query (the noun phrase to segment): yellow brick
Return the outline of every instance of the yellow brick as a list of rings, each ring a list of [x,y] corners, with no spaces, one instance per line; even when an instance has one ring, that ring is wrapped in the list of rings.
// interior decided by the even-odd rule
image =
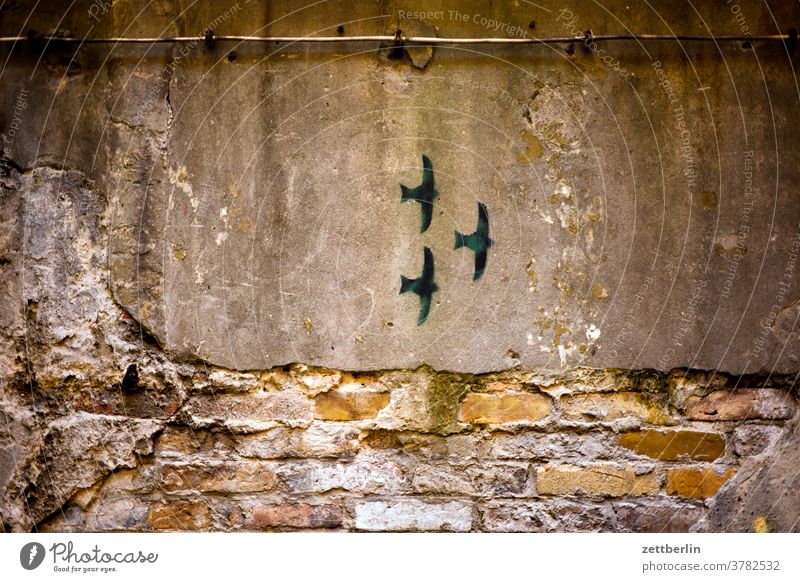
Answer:
[[[734,469],[729,469],[721,474],[710,467],[702,468],[680,468],[670,469],[667,473],[666,491],[670,495],[691,498],[704,498],[713,496],[725,482],[735,474]]]
[[[645,455],[655,459],[670,461],[686,459],[705,461],[712,461],[718,458],[725,452],[725,441],[719,433],[682,430],[676,431],[655,431],[633,432],[620,435],[619,439],[620,445],[631,450],[640,455]]]
[[[547,396],[538,394],[501,392],[489,394],[473,393],[468,394],[462,405],[460,417],[461,422],[477,424],[490,424],[523,421],[535,422],[549,416],[552,412],[552,400]]]
[[[588,467],[560,464],[553,464],[537,469],[537,487],[539,494],[548,495],[579,495],[613,497],[651,495],[658,492],[658,483],[656,474],[652,472],[637,476],[635,470],[629,467],[620,467],[613,465],[597,465]]]
[[[371,391],[356,391],[352,392],[338,391],[330,391],[316,397],[316,418],[325,420],[342,421],[360,420],[374,417],[389,403],[389,394]]]

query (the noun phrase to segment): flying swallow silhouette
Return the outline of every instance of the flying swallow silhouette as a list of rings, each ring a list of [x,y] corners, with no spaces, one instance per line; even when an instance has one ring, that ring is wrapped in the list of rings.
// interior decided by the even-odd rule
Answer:
[[[469,235],[464,235],[455,230],[455,244],[454,249],[458,249],[464,247],[466,247],[475,252],[475,265],[473,279],[474,281],[480,278],[484,272],[487,262],[488,249],[493,245],[493,241],[489,237],[489,220],[487,207],[482,202],[478,202],[478,219],[476,231]]]
[[[431,161],[427,156],[422,155],[423,167],[422,181],[421,185],[415,188],[409,188],[401,183],[401,202],[409,200],[414,200],[420,203],[421,207],[421,217],[422,221],[420,233],[426,232],[431,223],[433,211],[433,202],[439,197],[439,193],[434,189],[434,173]]]
[[[432,295],[439,289],[434,280],[434,259],[430,248],[424,247],[424,263],[422,273],[420,277],[416,279],[409,279],[401,274],[401,285],[400,294],[410,291],[415,293],[419,296],[421,304],[420,314],[418,320],[418,325],[422,325],[426,320],[430,311]]]

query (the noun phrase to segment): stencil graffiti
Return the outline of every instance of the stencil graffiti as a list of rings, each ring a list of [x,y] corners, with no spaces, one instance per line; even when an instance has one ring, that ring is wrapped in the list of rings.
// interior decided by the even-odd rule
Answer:
[[[473,281],[477,280],[483,275],[487,263],[488,249],[492,246],[493,242],[489,237],[489,222],[488,211],[486,205],[479,201],[478,206],[478,219],[476,231],[469,235],[464,235],[455,230],[455,250],[465,247],[475,252],[475,264],[474,268]]]
[[[430,311],[432,296],[439,289],[434,280],[434,258],[430,248],[424,247],[424,261],[422,273],[420,277],[415,279],[409,279],[401,274],[401,284],[400,295],[410,291],[418,295],[420,299],[420,312],[418,320],[418,325],[422,325],[426,320]]]
[[[422,181],[421,185],[415,188],[409,188],[405,185],[401,185],[401,202],[412,200],[419,202],[421,206],[421,228],[420,233],[424,233],[429,227],[432,221],[433,209],[433,202],[439,197],[439,193],[434,189],[434,173],[431,161],[427,156],[422,155],[423,167]]]
[[[485,272],[488,256],[488,249],[494,244],[489,235],[489,220],[488,209],[484,203],[478,201],[478,218],[476,231],[466,236],[455,230],[455,250],[465,247],[473,251],[475,256],[473,281],[478,280]],[[421,306],[417,325],[422,325],[427,319],[430,312],[432,295],[440,289],[434,280],[434,255],[427,245],[424,249],[424,264],[421,276],[416,279],[410,279],[402,275],[400,293],[412,292],[419,295]],[[425,232],[431,224],[433,213],[433,202],[440,196],[434,187],[434,175],[432,162],[426,155],[422,155],[423,173],[421,185],[413,189],[401,184],[402,195],[400,201],[414,200],[420,203],[422,216],[421,233]]]

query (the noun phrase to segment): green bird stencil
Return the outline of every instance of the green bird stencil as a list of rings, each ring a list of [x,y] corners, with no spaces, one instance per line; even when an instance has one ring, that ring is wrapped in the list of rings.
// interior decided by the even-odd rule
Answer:
[[[430,248],[424,247],[424,263],[422,273],[420,277],[415,279],[410,279],[401,275],[401,283],[400,294],[408,292],[413,292],[419,296],[421,306],[418,321],[418,325],[422,325],[426,320],[430,311],[432,295],[440,289],[434,281],[434,259]]]
[[[422,157],[423,165],[422,184],[414,189],[401,184],[401,202],[412,200],[419,202],[421,206],[421,233],[425,232],[431,224],[433,212],[433,202],[439,197],[439,193],[434,189],[434,174],[432,163],[428,157],[424,155]]]
[[[475,252],[475,261],[473,281],[479,279],[483,274],[486,267],[488,255],[488,249],[493,245],[493,241],[489,237],[489,222],[488,211],[486,205],[479,201],[478,206],[478,219],[476,231],[469,235],[464,235],[455,230],[455,244],[454,249],[465,247]]]

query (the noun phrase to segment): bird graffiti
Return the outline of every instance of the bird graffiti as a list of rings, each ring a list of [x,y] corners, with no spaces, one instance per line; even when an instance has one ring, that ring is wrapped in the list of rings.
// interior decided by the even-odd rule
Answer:
[[[439,288],[434,279],[434,259],[430,247],[424,247],[424,261],[422,273],[420,277],[415,279],[409,279],[401,274],[401,282],[400,295],[409,291],[418,295],[420,299],[420,312],[417,325],[422,325],[426,320],[429,314],[431,306],[432,296]]]
[[[486,268],[488,253],[488,249],[493,245],[493,241],[489,237],[489,219],[487,207],[482,202],[478,202],[478,219],[476,231],[468,235],[464,235],[455,230],[455,243],[454,250],[465,247],[475,252],[475,256],[473,282],[482,276]]]
[[[434,189],[434,173],[432,163],[428,156],[422,155],[423,167],[423,172],[421,185],[415,188],[410,188],[401,184],[401,202],[412,200],[419,202],[421,206],[421,228],[420,232],[423,233],[428,229],[431,223],[433,214],[433,202],[439,197],[439,193]]]

